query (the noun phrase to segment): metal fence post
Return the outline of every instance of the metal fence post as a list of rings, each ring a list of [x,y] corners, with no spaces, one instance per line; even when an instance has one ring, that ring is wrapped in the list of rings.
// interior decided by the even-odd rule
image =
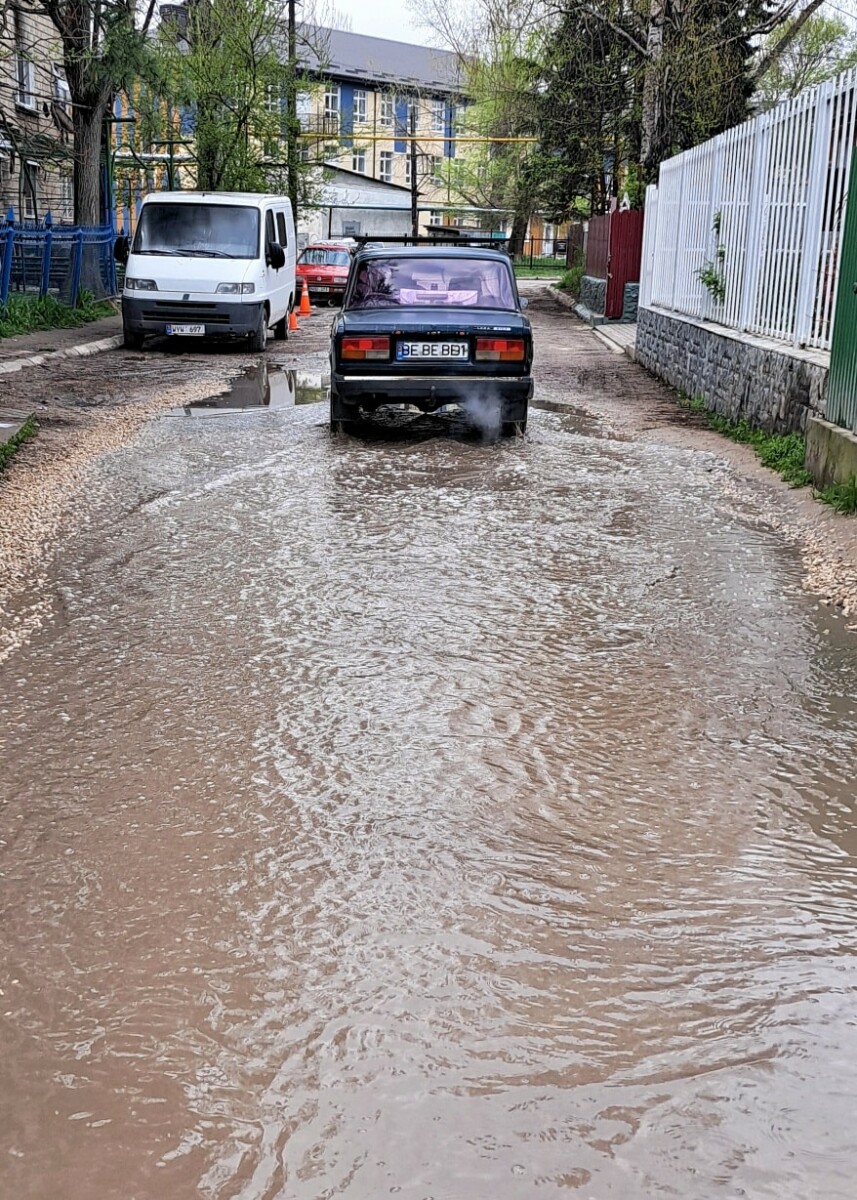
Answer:
[[[812,146],[807,179],[807,192],[795,313],[794,345],[799,346],[806,343],[810,335],[815,306],[823,233],[823,213],[828,177],[827,165],[829,161],[830,143],[833,120],[834,81],[828,81],[817,90]]]
[[[84,236],[83,228],[79,227],[75,230],[74,251],[72,278],[72,284],[70,298],[70,306],[75,307],[77,303],[82,271]]]
[[[117,266],[113,251],[115,236],[114,228],[111,225],[107,230],[106,254],[108,281],[111,296],[117,295]]]
[[[708,212],[708,245],[710,253],[709,260],[717,271],[719,263],[717,250],[721,244],[721,232],[715,231],[715,214],[720,214],[719,224],[722,219],[722,210],[715,206],[720,204],[722,190],[724,167],[724,134],[714,139],[712,150],[712,159],[709,183]],[[705,320],[712,320],[712,309],[720,306],[723,301],[714,302],[715,298],[710,290],[706,289],[703,314]]]
[[[40,296],[44,297],[48,294],[50,285],[50,277],[52,254],[53,233],[52,228],[52,216],[49,210],[44,219],[45,231],[42,260],[42,274]]]
[[[10,206],[7,215],[7,229],[5,237],[5,248],[0,277],[0,304],[6,305],[10,286],[15,236],[15,230],[14,209]]]
[[[755,148],[748,210],[749,214],[747,225],[745,248],[745,271],[737,327],[744,332],[752,324],[755,313],[756,288],[758,281],[762,250],[762,202],[764,197],[771,121],[769,112],[757,118],[758,123],[755,133]]]

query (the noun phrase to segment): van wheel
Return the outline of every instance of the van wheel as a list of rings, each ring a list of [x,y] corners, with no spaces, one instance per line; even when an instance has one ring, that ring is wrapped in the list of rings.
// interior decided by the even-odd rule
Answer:
[[[255,329],[250,336],[250,348],[251,352],[264,352],[266,345],[266,335],[267,331],[266,318],[266,313],[264,308],[260,308]]]
[[[526,418],[521,421],[504,421],[501,426],[501,437],[513,437],[519,435],[524,435],[526,431],[527,423]]]
[[[145,335],[141,332],[130,330],[127,326],[123,326],[123,342],[124,348],[129,350],[138,351],[142,349]]]
[[[283,318],[275,323],[273,327],[274,339],[280,341],[288,340],[288,312]]]

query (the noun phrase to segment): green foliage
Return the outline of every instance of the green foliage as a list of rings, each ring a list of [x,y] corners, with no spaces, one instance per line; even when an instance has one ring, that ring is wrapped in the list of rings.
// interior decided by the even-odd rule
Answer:
[[[532,177],[541,208],[554,222],[569,219],[583,200],[588,215],[607,212],[612,196],[620,196],[622,164],[636,159],[639,139],[635,118],[635,81],[643,62],[632,46],[616,29],[611,3],[596,4],[593,10],[569,2],[564,5],[560,19],[545,44],[539,89],[536,100],[540,144],[532,164]]]
[[[522,33],[514,27],[515,13],[510,9],[503,18],[510,24],[491,25],[485,29],[485,41],[478,55],[462,55],[466,91],[472,102],[461,110],[459,133],[469,136],[488,139],[511,139],[532,137],[535,133],[536,94],[541,36],[535,33]],[[448,166],[451,192],[469,205],[506,210],[513,214],[512,252],[519,252],[529,218],[537,207],[531,180],[532,142],[508,140],[471,144],[467,152],[450,160]]]
[[[803,24],[783,52],[773,60],[758,82],[758,99],[763,110],[795,96],[805,89],[818,84],[857,64],[857,33],[853,26],[840,17],[816,13]],[[784,35],[788,35],[794,21],[770,34],[762,46],[762,56],[771,52]]]
[[[722,214],[719,210],[714,215],[712,223],[713,231],[718,242],[716,248],[714,261],[706,261],[696,273],[699,280],[708,291],[717,304],[722,304],[726,296],[726,283],[724,271],[726,248],[719,240],[722,226]]]
[[[0,473],[4,469],[19,447],[26,441],[35,436],[38,431],[38,426],[34,418],[30,417],[15,434],[4,443],[0,444]]]
[[[780,434],[770,434],[753,426],[744,418],[735,423],[709,410],[702,399],[680,395],[678,401],[680,406],[702,416],[709,428],[735,442],[752,446],[762,464],[778,473],[786,482],[797,488],[810,485],[813,479],[805,467],[806,441],[800,433]]]
[[[288,123],[288,96],[296,90],[309,91],[313,86],[298,75],[292,78],[290,66],[282,61],[286,38],[283,10],[270,0],[202,0],[188,9],[187,43],[179,43],[170,24],[160,26],[157,77],[147,91],[148,103],[136,106],[141,109],[140,128],[145,140],[155,141],[175,134],[173,112],[178,108],[189,108],[194,114],[194,149],[197,165],[197,186],[204,190],[287,191],[286,138]],[[310,199],[310,166],[301,163],[302,201]]]
[[[77,306],[72,308],[51,295],[43,297],[27,297],[11,296],[5,306],[0,306],[0,337],[10,337],[21,334],[58,328],[76,327],[113,314],[114,310],[108,303],[95,300],[91,293],[81,290]]]
[[[818,499],[831,507],[836,511],[844,515],[857,515],[857,475],[853,474],[846,481],[830,485],[816,494]]]
[[[576,265],[564,271],[561,276],[557,286],[562,290],[567,290],[573,295],[578,296],[580,292],[581,281],[585,270],[585,264],[581,262]]]

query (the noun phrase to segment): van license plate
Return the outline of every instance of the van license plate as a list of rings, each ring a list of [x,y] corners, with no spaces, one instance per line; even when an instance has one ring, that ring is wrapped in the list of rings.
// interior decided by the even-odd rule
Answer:
[[[464,342],[398,342],[396,354],[396,360],[401,361],[411,359],[433,359],[464,360],[468,359],[468,344]]]
[[[166,334],[178,336],[205,336],[205,328],[204,324],[168,324],[166,327]]]

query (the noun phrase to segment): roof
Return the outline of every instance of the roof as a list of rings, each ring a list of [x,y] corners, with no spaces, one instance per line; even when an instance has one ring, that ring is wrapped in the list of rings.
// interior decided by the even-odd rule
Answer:
[[[299,56],[307,69],[326,76],[414,88],[442,93],[459,93],[464,89],[459,57],[450,51],[316,26],[307,25],[301,27]]]
[[[275,201],[288,203],[288,197],[270,193],[203,191],[181,190],[183,191],[155,191],[148,193],[144,200],[149,201],[153,200],[186,203],[198,202],[204,198],[207,203],[220,204],[241,204],[258,206],[263,202]]]

